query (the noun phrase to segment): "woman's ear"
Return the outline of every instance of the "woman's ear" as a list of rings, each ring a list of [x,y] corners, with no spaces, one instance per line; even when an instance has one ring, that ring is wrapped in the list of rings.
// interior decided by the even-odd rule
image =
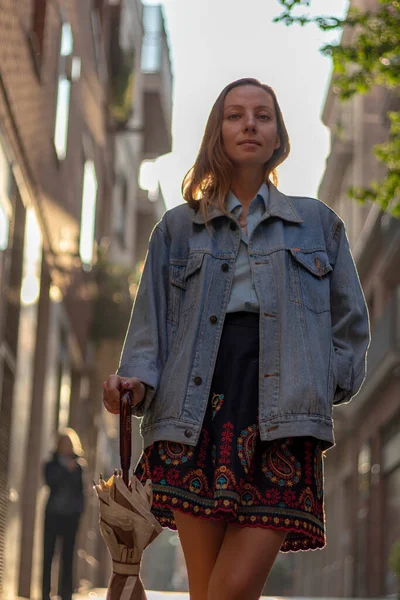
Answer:
[[[280,140],[280,136],[278,135],[277,135],[274,148],[276,151],[279,148],[281,144]]]

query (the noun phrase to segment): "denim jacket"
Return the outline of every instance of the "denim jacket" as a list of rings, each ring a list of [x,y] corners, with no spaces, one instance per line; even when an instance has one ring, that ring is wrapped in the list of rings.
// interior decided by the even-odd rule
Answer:
[[[326,449],[334,444],[332,413],[332,405],[347,402],[359,391],[366,374],[366,354],[370,339],[368,314],[362,289],[350,250],[343,221],[326,204],[311,198],[286,196],[269,183],[270,194],[268,208],[253,233],[249,242],[250,267],[260,306],[259,407],[259,430],[263,441],[292,436],[313,436],[325,442]],[[141,430],[145,447],[160,439],[195,445],[198,441],[206,408],[223,325],[232,285],[234,265],[240,242],[239,225],[233,215],[224,215],[215,205],[209,214],[210,235],[201,212],[182,204],[166,212],[153,230],[117,373],[121,376],[138,378],[146,384],[145,398],[132,410],[135,416],[142,417]]]

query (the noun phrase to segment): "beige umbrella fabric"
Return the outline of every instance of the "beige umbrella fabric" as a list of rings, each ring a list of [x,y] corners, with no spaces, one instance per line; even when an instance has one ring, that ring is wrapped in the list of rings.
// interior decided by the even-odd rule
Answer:
[[[150,478],[143,486],[134,475],[130,481],[129,489],[120,476],[116,474],[106,482],[101,478],[95,487],[100,503],[100,531],[107,545],[112,558],[112,575],[108,586],[107,600],[146,600],[147,598],[139,573],[142,555],[145,548],[162,532],[162,527],[151,512],[152,498],[152,490]]]

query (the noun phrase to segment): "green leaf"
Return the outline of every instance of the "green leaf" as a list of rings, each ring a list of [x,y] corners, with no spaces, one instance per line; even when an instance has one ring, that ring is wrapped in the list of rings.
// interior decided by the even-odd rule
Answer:
[[[311,5],[310,0],[277,0],[285,11],[273,21],[284,23],[288,26],[298,24],[304,26],[313,22],[323,31],[345,28],[352,29],[351,44],[325,44],[320,51],[333,60],[333,91],[343,102],[358,94],[366,94],[376,85],[386,87],[400,107],[400,52],[399,48],[400,30],[400,0],[380,0],[375,11],[362,11],[358,8],[351,7],[345,19],[341,20],[335,17],[322,15],[315,17],[293,14],[296,10]],[[386,115],[389,121],[388,141],[374,147],[373,152],[386,169],[385,177],[379,182],[371,182],[370,187],[363,189],[353,187],[349,191],[349,197],[363,203],[370,201],[377,203],[383,210],[387,210],[394,216],[400,219],[400,111],[391,111]]]

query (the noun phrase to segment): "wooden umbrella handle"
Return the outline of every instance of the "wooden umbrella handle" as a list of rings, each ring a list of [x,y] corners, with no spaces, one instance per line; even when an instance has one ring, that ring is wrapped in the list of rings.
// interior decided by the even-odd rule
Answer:
[[[132,445],[132,424],[131,420],[132,394],[132,390],[126,390],[121,393],[120,400],[120,458],[123,480],[128,487],[129,485],[129,472],[131,463]]]

